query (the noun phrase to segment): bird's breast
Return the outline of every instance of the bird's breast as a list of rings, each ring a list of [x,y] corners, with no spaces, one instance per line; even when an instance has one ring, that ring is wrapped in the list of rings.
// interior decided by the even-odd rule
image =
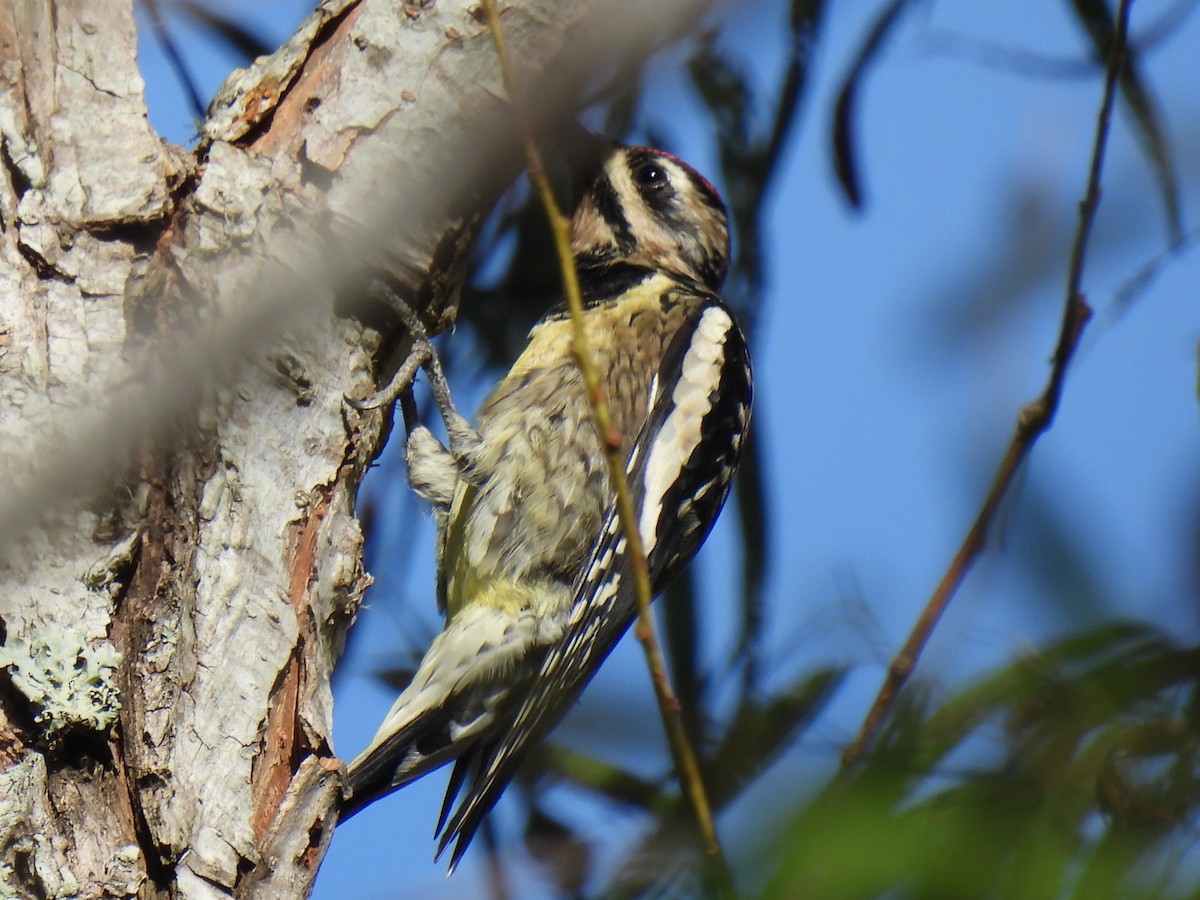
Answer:
[[[443,556],[453,567],[444,573],[448,613],[486,598],[519,596],[530,581],[569,587],[597,538],[610,498],[607,463],[584,382],[571,350],[571,325],[568,319],[551,319],[538,325],[518,362],[485,403],[477,421],[483,442],[475,485],[461,485],[450,515]],[[674,321],[663,313],[657,293],[650,293],[588,310],[586,322],[590,350],[616,430],[622,435],[624,459],[647,415],[651,389]],[[511,591],[497,590],[497,584],[514,586]]]

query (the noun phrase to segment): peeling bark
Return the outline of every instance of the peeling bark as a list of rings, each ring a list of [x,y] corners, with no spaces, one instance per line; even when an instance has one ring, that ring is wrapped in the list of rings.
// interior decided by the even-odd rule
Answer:
[[[34,662],[0,671],[0,894],[46,897],[300,897],[308,894],[333,827],[342,774],[331,743],[331,672],[367,585],[354,500],[362,476],[387,435],[383,416],[356,414],[342,400],[373,388],[383,335],[334,310],[333,284],[306,284],[315,261],[359,248],[362,264],[411,295],[435,325],[449,321],[454,262],[478,210],[462,203],[419,217],[408,207],[375,217],[382,185],[426,185],[426,193],[451,193],[455,150],[470,143],[483,111],[502,112],[500,82],[490,41],[464,1],[407,7],[369,0],[325,2],[276,54],[230,76],[193,152],[165,144],[147,124],[130,0],[60,0],[0,5],[0,494],[20,493],[59,449],[96,461],[104,477],[84,490],[68,483],[0,549],[0,632],[7,652],[43,641],[72,666],[111,643],[119,652],[119,709],[52,708],[23,681]],[[215,323],[236,322],[278,286],[281,271],[321,297],[303,301],[249,353],[211,361],[210,381],[176,384],[178,416],[90,448],[78,444],[113,421],[138,421],[140,393],[115,403],[147,360],[169,374],[181,334],[211,334]],[[589,3],[519,0],[504,11],[513,52],[531,74],[561,53]],[[516,175],[515,160],[491,163],[498,184]],[[108,715],[115,717],[98,731],[79,723]],[[378,232],[386,221],[401,222],[394,235]]]

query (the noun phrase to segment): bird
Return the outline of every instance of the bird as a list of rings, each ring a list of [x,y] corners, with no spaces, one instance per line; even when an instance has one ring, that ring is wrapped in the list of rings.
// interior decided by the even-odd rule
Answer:
[[[476,831],[532,748],[565,715],[637,614],[632,563],[582,374],[572,354],[571,320],[562,302],[534,325],[522,354],[486,397],[473,425],[456,411],[435,352],[421,334],[414,344],[414,364],[424,366],[447,430],[447,448],[422,424],[411,427],[406,450],[410,485],[433,507],[438,547],[438,604],[446,621],[368,746],[349,765],[341,819],[446,763],[454,763],[437,827],[437,858],[453,843],[449,869],[452,874]],[[726,208],[712,184],[681,160],[662,150],[615,144],[606,153],[571,216],[571,248],[581,287],[588,344],[617,433],[655,596],[686,565],[706,538],[728,495],[751,419],[752,373],[746,339],[718,292],[728,267],[730,240]]]

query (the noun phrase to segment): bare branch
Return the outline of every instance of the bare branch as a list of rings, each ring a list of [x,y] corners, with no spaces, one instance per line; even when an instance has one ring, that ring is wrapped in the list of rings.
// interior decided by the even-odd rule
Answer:
[[[983,548],[1001,502],[1035,442],[1049,428],[1058,407],[1066,374],[1080,337],[1092,313],[1081,290],[1088,241],[1100,199],[1103,164],[1118,83],[1125,66],[1125,56],[1131,0],[1122,0],[1117,12],[1116,30],[1109,55],[1085,192],[1080,204],[1078,225],[1069,261],[1062,321],[1048,382],[1041,395],[1025,406],[1019,414],[1014,435],[994,477],[992,485],[976,519],[902,648],[891,661],[885,680],[854,741],[843,751],[842,770],[851,768],[865,757],[945,610]]]

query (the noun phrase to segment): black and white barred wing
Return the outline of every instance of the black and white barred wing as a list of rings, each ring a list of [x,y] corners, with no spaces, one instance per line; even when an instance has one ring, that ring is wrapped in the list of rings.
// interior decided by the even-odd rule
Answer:
[[[674,338],[653,386],[650,414],[632,446],[627,470],[655,595],[687,563],[707,536],[727,496],[749,422],[752,389],[749,359],[744,338],[726,308],[713,302]],[[614,505],[607,514],[600,538],[575,584],[573,604],[561,639],[549,649],[533,686],[517,712],[511,728],[479,759],[472,783],[441,838],[439,853],[456,840],[451,865],[453,869],[482,819],[512,777],[531,745],[559,721],[636,616],[635,590],[626,537]]]

